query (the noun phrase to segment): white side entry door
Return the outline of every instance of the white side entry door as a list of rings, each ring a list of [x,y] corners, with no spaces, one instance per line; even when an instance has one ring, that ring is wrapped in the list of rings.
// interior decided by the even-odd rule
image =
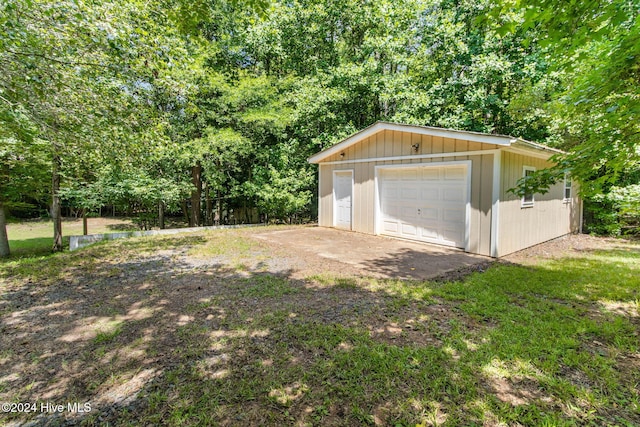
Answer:
[[[352,211],[353,189],[353,171],[334,171],[333,177],[334,215],[334,226],[337,228],[352,230]]]

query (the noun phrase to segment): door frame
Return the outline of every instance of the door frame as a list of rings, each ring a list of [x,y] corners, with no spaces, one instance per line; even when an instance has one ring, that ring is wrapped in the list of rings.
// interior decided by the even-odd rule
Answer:
[[[471,192],[472,160],[462,160],[460,161],[446,161],[440,162],[418,163],[383,165],[379,165],[375,166],[374,181],[374,231],[376,235],[381,235],[380,221],[382,217],[381,213],[380,186],[380,173],[385,170],[430,167],[464,166],[466,170],[466,175],[467,195],[465,205],[464,251],[469,253],[470,245],[470,224],[471,202]]]
[[[355,185],[354,180],[354,169],[339,169],[337,170],[333,170],[332,179],[332,193],[333,215],[332,223],[333,227],[337,228],[337,211],[336,188],[336,176],[340,174],[347,175],[345,174],[350,174],[351,178],[351,210],[350,226],[349,230],[353,231],[354,227],[354,189]]]

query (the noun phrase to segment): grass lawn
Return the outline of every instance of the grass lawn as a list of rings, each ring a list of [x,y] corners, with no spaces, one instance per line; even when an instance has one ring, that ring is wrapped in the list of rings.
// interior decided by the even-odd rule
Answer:
[[[80,414],[0,413],[0,423],[33,420],[54,424],[68,418],[85,425],[334,425],[338,426],[515,425],[640,425],[640,245],[621,241],[531,265],[497,264],[460,282],[422,282],[351,277],[327,271],[300,278],[291,270],[275,274],[272,267],[296,256],[252,238],[250,230],[230,230],[179,236],[163,236],[102,243],[77,252],[0,262],[0,402],[91,402],[91,412]]]
[[[10,248],[13,256],[21,256],[37,254],[43,254],[51,250],[53,243],[53,224],[51,220],[34,220],[15,223],[9,223],[7,226]],[[88,230],[89,234],[93,234],[115,232],[126,230],[138,230],[138,228],[130,219],[114,218],[88,218]],[[68,218],[63,220],[62,227],[65,247],[68,247],[68,236],[73,235],[83,235],[83,226],[82,219],[78,219]]]

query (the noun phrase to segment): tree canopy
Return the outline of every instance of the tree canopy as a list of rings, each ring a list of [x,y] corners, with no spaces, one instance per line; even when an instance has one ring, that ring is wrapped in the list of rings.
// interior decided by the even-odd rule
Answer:
[[[0,209],[11,209],[21,203],[49,204],[50,216],[59,219],[61,204],[89,210],[107,206],[160,218],[165,212],[184,215],[194,225],[250,220],[255,214],[272,219],[313,218],[317,182],[313,168],[304,161],[309,155],[378,120],[383,120],[519,136],[566,150],[556,168],[540,172],[526,184],[540,190],[569,170],[587,197],[634,189],[640,175],[639,9],[633,1],[564,2],[557,0],[462,1],[444,0],[389,0],[203,1],[165,0],[161,2],[68,0],[53,3],[41,0],[9,0],[0,5],[0,144]],[[56,228],[55,249],[60,249],[60,230]]]

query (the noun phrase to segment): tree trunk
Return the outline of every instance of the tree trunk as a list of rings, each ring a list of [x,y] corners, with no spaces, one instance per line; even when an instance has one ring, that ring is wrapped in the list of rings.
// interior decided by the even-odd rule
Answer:
[[[82,211],[83,229],[83,235],[88,235],[88,222],[86,214],[86,209],[83,209]]]
[[[202,225],[201,216],[201,207],[202,185],[202,181],[201,177],[202,167],[200,162],[198,161],[196,165],[192,167],[192,182],[195,188],[192,192],[191,196],[192,220],[193,226],[198,226]]]
[[[185,221],[187,222],[189,226],[192,226],[192,219],[189,213],[187,205],[187,200],[183,200],[182,203],[182,210],[184,217]]]
[[[210,195],[210,187],[208,183],[206,184],[205,190],[206,212],[206,225],[210,225],[209,226],[213,224],[213,215],[212,211],[213,211],[212,201]]]
[[[222,221],[222,196],[220,190],[218,190],[217,193],[217,210],[216,221],[216,225],[220,225]]]
[[[158,210],[159,228],[164,230],[165,226],[165,208],[164,204],[161,200],[158,204]]]
[[[52,177],[52,192],[51,215],[53,223],[54,238],[52,250],[56,252],[63,250],[62,237],[62,221],[60,199],[59,194],[61,177],[60,176],[61,159],[58,154],[54,154],[53,158]]]
[[[7,257],[10,255],[10,249],[8,241],[8,237],[6,227],[6,218],[4,205],[0,201],[0,258]]]

